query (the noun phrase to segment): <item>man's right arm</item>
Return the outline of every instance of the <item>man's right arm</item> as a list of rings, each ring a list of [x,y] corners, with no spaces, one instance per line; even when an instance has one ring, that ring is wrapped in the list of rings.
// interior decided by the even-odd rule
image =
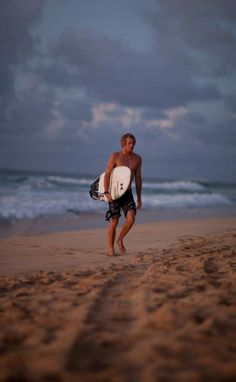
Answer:
[[[109,190],[110,179],[111,173],[115,166],[116,162],[116,158],[114,152],[109,158],[107,163],[106,172],[105,170],[104,185],[104,192],[106,192],[106,196],[109,202],[112,202],[112,198],[110,194],[111,193],[107,193]]]

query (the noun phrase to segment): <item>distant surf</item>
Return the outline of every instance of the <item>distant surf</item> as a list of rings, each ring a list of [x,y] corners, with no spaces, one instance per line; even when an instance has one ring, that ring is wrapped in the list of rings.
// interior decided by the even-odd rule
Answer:
[[[89,195],[89,187],[95,177],[87,176],[73,176],[32,173],[27,173],[15,171],[0,171],[0,219],[33,219],[38,217],[55,216],[60,216],[70,213],[79,215],[82,212],[101,212],[107,209],[106,203],[92,200]],[[211,206],[228,205],[236,205],[236,184],[232,183],[199,181],[191,180],[175,180],[143,179],[143,209],[165,209],[198,208]]]

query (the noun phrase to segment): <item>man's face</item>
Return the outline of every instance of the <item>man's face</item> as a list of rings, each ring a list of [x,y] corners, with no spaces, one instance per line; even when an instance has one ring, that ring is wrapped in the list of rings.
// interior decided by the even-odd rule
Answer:
[[[131,153],[133,151],[135,144],[135,140],[131,138],[126,138],[125,143],[123,147],[123,148],[126,152]]]

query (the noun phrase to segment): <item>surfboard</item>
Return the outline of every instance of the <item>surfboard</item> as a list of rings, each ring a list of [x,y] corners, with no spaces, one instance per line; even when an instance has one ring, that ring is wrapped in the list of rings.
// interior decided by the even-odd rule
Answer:
[[[127,190],[130,184],[131,174],[131,172],[129,168],[125,166],[119,166],[114,168],[111,174],[110,178],[110,182],[109,191],[111,195],[113,200],[119,199]],[[107,198],[105,194],[104,196],[104,183],[105,171],[91,184],[90,189],[90,195],[94,200],[107,201]]]

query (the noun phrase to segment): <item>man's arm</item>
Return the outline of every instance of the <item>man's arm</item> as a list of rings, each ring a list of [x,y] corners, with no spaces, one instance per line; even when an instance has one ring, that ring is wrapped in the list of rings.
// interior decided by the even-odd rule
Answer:
[[[115,154],[113,152],[109,158],[107,164],[106,171],[105,169],[104,186],[104,192],[108,192],[109,190],[110,179],[111,173],[114,168],[116,164]],[[110,194],[111,193],[106,193],[106,196],[109,202],[112,202],[112,198]]]
[[[135,173],[135,181],[137,197],[137,208],[142,208],[142,202],[141,198],[142,188],[142,178],[141,173],[142,159],[143,158],[139,157],[139,161],[138,166]]]

